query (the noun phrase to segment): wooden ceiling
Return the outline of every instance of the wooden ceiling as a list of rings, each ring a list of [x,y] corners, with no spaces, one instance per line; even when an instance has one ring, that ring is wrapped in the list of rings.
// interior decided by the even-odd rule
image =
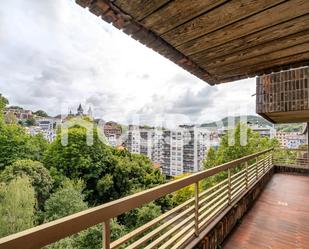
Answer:
[[[236,80],[290,68],[309,65],[309,0],[191,0],[76,0],[77,3],[84,7],[88,7],[90,11],[120,29],[137,40],[161,54],[193,74],[212,85]]]

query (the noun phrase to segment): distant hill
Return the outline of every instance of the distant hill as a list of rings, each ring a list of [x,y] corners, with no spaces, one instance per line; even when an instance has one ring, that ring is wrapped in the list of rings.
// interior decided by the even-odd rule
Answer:
[[[259,116],[252,115],[248,115],[247,118],[247,122],[249,122],[253,124],[258,124],[262,126],[273,126],[273,124],[265,119]],[[216,122],[212,122],[210,123],[205,123],[200,126],[204,127],[214,127],[218,124]],[[228,124],[228,117],[226,117],[221,120],[224,126],[226,127]],[[240,120],[240,116],[236,116],[235,119],[235,124],[237,124]]]
[[[275,126],[277,131],[288,132],[302,132],[304,128],[303,123],[293,123],[289,124],[278,124]]]

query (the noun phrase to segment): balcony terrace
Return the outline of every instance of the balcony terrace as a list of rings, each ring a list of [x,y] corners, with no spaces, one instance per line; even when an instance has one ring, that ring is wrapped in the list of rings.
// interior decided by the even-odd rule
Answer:
[[[309,167],[297,164],[297,159],[288,166],[274,165],[282,160],[282,155],[269,149],[192,175],[133,195],[50,222],[4,238],[0,239],[0,249],[25,248],[39,248],[98,224],[103,223],[103,248],[107,249],[122,248],[174,248],[215,248],[224,242],[224,248],[263,248],[267,245],[281,245],[279,238],[284,235],[286,239],[286,245],[303,245],[309,236],[308,214],[309,210],[305,204],[309,196],[307,192],[309,181],[309,177],[282,173],[294,171],[294,173],[307,171]],[[195,197],[189,200],[115,241],[110,241],[110,220],[121,214],[192,184],[195,186]],[[219,175],[221,180],[218,184],[212,186],[201,192],[198,182]],[[244,215],[244,221],[239,227],[237,225]],[[244,214],[252,207],[247,215]],[[232,236],[228,236],[232,231]]]
[[[128,248],[161,248],[199,248],[212,249],[222,245],[227,248],[305,248],[308,244],[309,230],[307,201],[309,197],[308,189],[309,179],[305,174],[309,172],[307,151],[294,151],[284,154],[269,149],[192,175],[112,202],[71,215],[0,239],[0,249],[28,249],[39,248],[98,224],[103,224],[103,249]],[[190,2],[178,0],[137,1],[115,0],[75,0],[78,4],[89,9],[93,13],[164,56],[191,73],[212,85],[298,67],[309,65],[308,29],[309,19],[309,0],[212,1],[200,0]],[[195,196],[189,200],[115,241],[110,241],[110,219],[188,186],[195,185]],[[200,192],[199,183],[216,176],[221,181]],[[262,90],[266,90],[269,82],[265,81]],[[293,120],[293,113],[288,113],[289,120]],[[309,122],[307,115],[304,121]],[[242,219],[243,223],[237,226]]]

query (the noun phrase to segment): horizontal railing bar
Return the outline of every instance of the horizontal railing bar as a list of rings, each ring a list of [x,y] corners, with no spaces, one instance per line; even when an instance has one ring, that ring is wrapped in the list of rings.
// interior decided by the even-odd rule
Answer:
[[[232,199],[233,197],[233,196],[236,192],[237,194],[237,191],[243,188],[244,190],[245,188],[245,182],[243,182],[243,183],[239,185],[234,189],[233,188],[232,194]]]
[[[231,180],[232,184],[238,181],[246,176],[246,174],[245,173],[247,172],[242,172],[244,173],[240,175],[237,175],[239,176],[233,179],[232,178],[232,182]]]
[[[152,249],[156,247],[165,240],[169,238],[169,237],[179,229],[185,225],[192,220],[194,223],[194,214],[193,214],[188,217],[187,217],[178,224],[175,226],[170,230],[165,233],[143,249]],[[134,249],[130,247],[129,247],[126,249]]]
[[[204,203],[209,201],[213,199],[212,198],[217,196],[219,194],[225,190],[226,191],[228,190],[226,190],[228,186],[229,185],[224,185],[224,186],[218,189],[214,192],[208,196],[207,196],[201,200],[199,202],[200,206],[204,204]]]
[[[246,179],[244,178],[240,180],[235,183],[232,187],[232,193],[236,188],[237,190],[237,187],[241,184],[246,182]]]
[[[204,218],[206,219],[201,220],[200,227],[201,228],[202,228],[215,217],[216,214],[227,206],[228,206],[228,200],[225,200],[219,207],[212,212],[211,212],[209,216],[205,216]]]
[[[179,238],[184,234],[194,227],[195,223],[194,225],[194,219],[192,222],[187,225],[183,228],[177,229],[178,232],[161,246],[160,245],[159,249],[168,249],[166,248],[170,249],[172,244]],[[178,231],[179,230],[181,231]]]
[[[194,230],[193,230],[189,232],[188,233],[188,234],[183,237],[183,238],[173,245],[174,246],[170,248],[172,249],[176,249],[178,248],[190,239],[191,236],[192,238],[194,234]]]
[[[128,241],[132,239],[136,236],[151,228],[153,226],[157,224],[166,218],[180,211],[194,202],[194,198],[191,198],[191,199],[172,209],[163,214],[149,222],[136,229],[125,235],[119,239],[111,243],[110,248],[113,249],[118,247]]]
[[[31,249],[40,248],[44,246],[81,231],[85,229],[103,222],[138,207],[155,200],[161,197],[174,192],[182,188],[226,170],[234,167],[249,160],[273,150],[273,148],[271,148],[224,164],[207,170],[196,173],[187,177],[164,184],[114,201],[65,217],[36,227],[8,236],[0,239],[0,245],[1,249],[11,249],[16,248]]]
[[[228,196],[224,196],[224,197],[215,203],[215,205],[209,206],[207,209],[203,207],[205,209],[201,210],[203,209],[200,209],[200,218],[199,216],[200,221],[201,221],[207,217],[211,211],[215,209],[218,206],[224,201],[227,201],[228,200]]]
[[[235,198],[241,193],[245,190],[246,190],[245,185],[242,186],[241,185],[237,192],[233,193],[232,196],[233,200]]]
[[[128,245],[127,249],[131,249],[136,248],[145,243],[149,240],[157,235],[163,230],[167,228],[173,224],[177,221],[181,219],[187,215],[194,211],[194,206],[193,206],[179,214],[173,218],[152,231],[133,243],[129,246]],[[193,214],[189,216],[189,217],[193,215]]]
[[[202,213],[210,207],[215,203],[222,198],[226,196],[227,197],[228,190],[226,190],[219,195],[214,198],[210,201],[203,205],[202,204],[199,210],[200,215]]]
[[[200,200],[204,198],[204,196],[210,193],[218,188],[224,184],[228,182],[228,179],[226,179],[224,180],[212,187],[202,192],[199,196]]]
[[[239,172],[232,175],[231,174],[231,179],[236,178],[238,178],[236,177],[244,173],[245,173],[246,169],[244,169],[240,171]]]

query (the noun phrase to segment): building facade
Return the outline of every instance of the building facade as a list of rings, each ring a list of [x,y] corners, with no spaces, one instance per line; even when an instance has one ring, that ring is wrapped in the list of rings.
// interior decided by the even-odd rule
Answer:
[[[292,149],[296,149],[300,146],[306,144],[306,136],[307,135],[296,132],[277,132],[276,138],[277,138],[281,146],[282,147]]]
[[[193,126],[181,126],[177,129],[173,130],[161,130],[152,128],[148,129],[130,126],[127,137],[127,148],[131,153],[142,154],[150,158],[154,163],[159,164],[163,173],[168,176],[176,176],[185,173],[191,173],[199,171],[201,169],[203,161],[208,150],[212,146],[218,146],[219,143],[218,134],[205,128],[197,128]]]
[[[110,145],[115,147],[116,146],[121,144],[123,142],[119,141],[119,140],[122,134],[122,127],[118,123],[111,121],[104,123],[104,129],[103,127],[104,134],[106,137]]]

